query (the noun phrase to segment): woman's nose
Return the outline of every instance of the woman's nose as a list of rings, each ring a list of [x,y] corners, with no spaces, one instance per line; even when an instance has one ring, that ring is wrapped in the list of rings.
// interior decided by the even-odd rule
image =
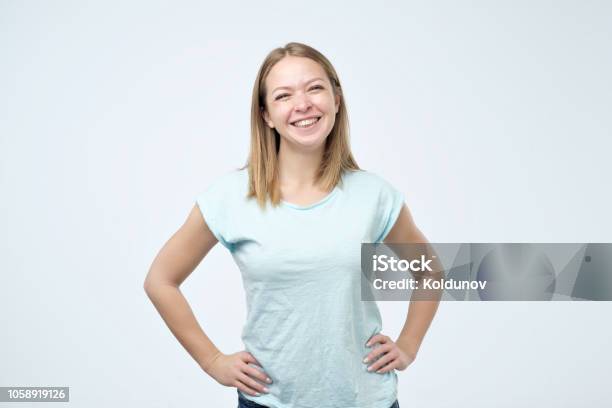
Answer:
[[[297,94],[295,100],[295,109],[299,111],[304,111],[311,107],[313,105],[312,104],[307,94]]]

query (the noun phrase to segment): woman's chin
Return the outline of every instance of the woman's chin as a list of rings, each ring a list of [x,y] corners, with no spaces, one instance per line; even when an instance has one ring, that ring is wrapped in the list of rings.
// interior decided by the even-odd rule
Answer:
[[[304,134],[291,132],[287,138],[284,138],[296,147],[311,150],[315,150],[319,148],[324,145],[326,137],[320,132],[309,134]]]
[[[321,135],[311,135],[307,136],[299,135],[297,136],[292,136],[291,138],[294,145],[301,148],[311,150],[315,150],[323,146],[325,142],[325,138]]]

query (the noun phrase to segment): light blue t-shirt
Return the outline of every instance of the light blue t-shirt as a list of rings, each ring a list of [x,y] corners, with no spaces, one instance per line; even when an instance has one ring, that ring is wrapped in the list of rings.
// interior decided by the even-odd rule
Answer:
[[[270,391],[258,397],[242,394],[245,398],[272,408],[390,408],[397,396],[397,374],[393,371],[383,374],[368,372],[362,360],[372,349],[365,346],[368,339],[382,330],[381,316],[375,301],[361,301],[361,243],[382,242],[395,223],[404,202],[403,194],[377,175],[364,171],[345,172],[339,185],[323,199],[311,205],[301,206],[285,202],[275,208],[268,204],[264,212],[254,199],[246,199],[248,188],[248,173],[246,169],[232,171],[219,178],[195,198],[207,224],[220,243],[230,251],[241,272],[246,293],[247,319],[242,332],[242,339],[246,350],[256,358],[273,381],[268,387]]]

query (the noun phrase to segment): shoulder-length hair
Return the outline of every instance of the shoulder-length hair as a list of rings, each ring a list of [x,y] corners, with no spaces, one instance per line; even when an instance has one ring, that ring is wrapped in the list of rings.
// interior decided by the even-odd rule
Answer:
[[[274,49],[267,55],[260,68],[255,81],[252,94],[251,117],[251,140],[249,157],[243,169],[248,167],[249,179],[249,189],[248,198],[256,198],[260,207],[265,208],[268,198],[274,207],[280,204],[279,169],[278,154],[280,143],[280,136],[276,130],[267,126],[262,115],[266,108],[266,90],[265,81],[274,65],[287,56],[304,57],[315,61],[324,69],[332,86],[334,96],[338,95],[340,99],[339,108],[336,114],[335,123],[330,133],[326,138],[323,158],[314,181],[327,191],[332,189],[340,182],[343,171],[360,169],[352,155],[349,143],[349,124],[346,106],[338,76],[333,66],[325,56],[310,46],[295,42],[291,42],[282,47]]]

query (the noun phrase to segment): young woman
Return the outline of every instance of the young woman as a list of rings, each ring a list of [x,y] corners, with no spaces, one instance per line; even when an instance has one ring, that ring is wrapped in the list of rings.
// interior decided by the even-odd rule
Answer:
[[[203,369],[220,384],[238,388],[239,407],[318,408],[381,408],[398,407],[396,370],[403,370],[413,361],[438,306],[438,301],[411,302],[405,325],[396,341],[381,333],[381,319],[376,303],[360,301],[361,262],[360,251],[362,242],[428,242],[414,223],[401,193],[379,176],[359,169],[350,151],[347,109],[338,77],[328,59],[311,47],[296,42],[271,51],[260,68],[253,90],[251,121],[251,148],[247,166],[223,175],[196,198],[196,203],[184,224],[165,245],[154,260],[145,282],[145,290],[174,335]],[[242,336],[246,350],[230,354],[222,354],[199,326],[179,286],[218,241],[229,250],[240,269],[244,283],[248,312]]]

